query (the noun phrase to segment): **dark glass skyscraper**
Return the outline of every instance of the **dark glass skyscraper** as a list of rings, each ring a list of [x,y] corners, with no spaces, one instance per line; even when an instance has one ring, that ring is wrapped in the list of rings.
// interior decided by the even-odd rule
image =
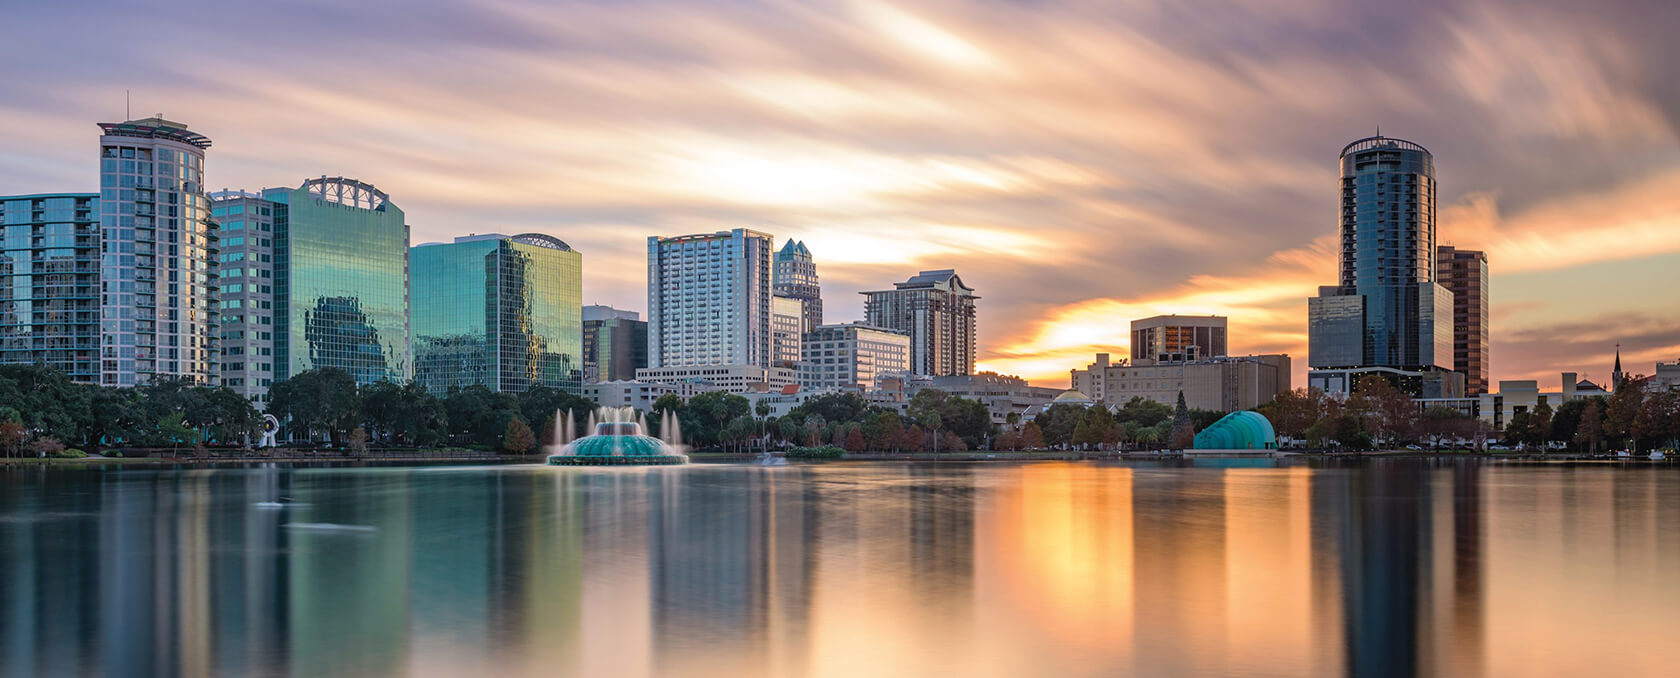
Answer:
[[[1399,377],[1403,388],[1421,381],[1411,378],[1452,369],[1452,294],[1436,282],[1436,188],[1432,155],[1418,143],[1378,135],[1350,143],[1341,152],[1339,231],[1341,248],[1339,285],[1322,287],[1318,297],[1309,301],[1309,364],[1314,370],[1376,368]],[[1406,390],[1437,396],[1453,395],[1454,389],[1422,386]]]

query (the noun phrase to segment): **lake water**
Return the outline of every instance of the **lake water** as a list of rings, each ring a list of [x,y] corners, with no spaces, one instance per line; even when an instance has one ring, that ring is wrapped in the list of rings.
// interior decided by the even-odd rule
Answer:
[[[892,676],[1270,675],[1675,676],[1680,652],[1680,470],[1660,467],[1532,466],[1386,461],[1339,468],[1178,467],[1087,463],[969,464],[852,463],[768,468],[720,465],[605,470],[522,466],[432,468],[0,471],[0,675],[107,675],[160,676]]]

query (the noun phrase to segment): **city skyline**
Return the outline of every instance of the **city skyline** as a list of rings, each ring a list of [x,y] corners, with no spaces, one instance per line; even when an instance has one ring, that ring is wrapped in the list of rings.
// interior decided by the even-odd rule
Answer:
[[[1461,9],[1399,8],[1316,14],[1309,7],[1233,9],[1219,22],[1192,26],[1177,8],[1070,9],[853,3],[831,8],[571,7],[559,11],[505,4],[405,10],[397,20],[376,3],[340,8],[336,22],[305,18],[320,44],[249,44],[234,33],[193,33],[165,17],[135,15],[121,27],[78,23],[76,11],[45,6],[16,10],[37,29],[0,49],[30,79],[0,92],[0,105],[21,130],[0,162],[0,195],[95,191],[99,179],[90,168],[93,122],[120,119],[124,88],[133,91],[133,120],[158,112],[216,140],[206,166],[206,192],[267,186],[321,173],[361,177],[401,197],[419,243],[492,229],[553,234],[588,254],[583,300],[645,311],[644,236],[748,228],[807,243],[822,270],[830,323],[863,317],[856,294],[928,269],[955,268],[984,295],[977,366],[1056,385],[1097,351],[1123,352],[1130,320],[1165,313],[1227,315],[1242,341],[1232,353],[1289,352],[1306,371],[1306,296],[1335,275],[1335,149],[1375,129],[1429,146],[1439,167],[1439,244],[1486,251],[1491,272],[1491,380],[1554,378],[1567,370],[1604,382],[1617,342],[1631,371],[1680,357],[1680,300],[1667,291],[1680,256],[1680,99],[1661,76],[1676,49],[1656,37],[1674,8],[1607,5],[1586,10],[1509,2]],[[158,48],[133,52],[101,31],[146,30],[160,36]],[[68,64],[44,47],[76,34],[91,56]],[[278,8],[250,8],[246,20],[306,31]],[[1351,32],[1390,51],[1336,47]]]

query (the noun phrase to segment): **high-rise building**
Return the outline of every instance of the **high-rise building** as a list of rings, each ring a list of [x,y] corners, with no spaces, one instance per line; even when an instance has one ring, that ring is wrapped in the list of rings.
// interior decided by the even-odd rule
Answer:
[[[1309,384],[1333,392],[1347,392],[1361,373],[1382,374],[1416,397],[1455,397],[1462,394],[1462,377],[1452,378],[1453,294],[1436,282],[1436,190],[1432,155],[1419,144],[1378,135],[1350,143],[1341,151],[1341,206],[1339,220],[1341,248],[1339,285],[1321,287],[1319,297],[1309,300]]]
[[[1227,352],[1228,319],[1220,315],[1194,316],[1163,315],[1131,321],[1131,360],[1194,360],[1199,358],[1225,356]]]
[[[909,369],[910,339],[905,333],[858,322],[844,324],[824,325],[805,335],[802,348],[803,356],[800,366],[800,384],[807,390],[842,388],[871,389],[879,378],[891,375],[907,376]]]
[[[633,380],[637,369],[648,367],[648,325],[637,312],[616,309],[601,305],[583,306],[583,351],[585,384]]]
[[[98,194],[66,193],[0,197],[0,364],[41,364],[64,371],[74,382],[100,383],[100,211]]]
[[[796,242],[790,239],[774,256],[774,294],[797,300],[801,307],[801,334],[810,332],[823,323],[823,313],[819,279],[812,254],[802,241]]]
[[[383,381],[407,382],[412,376],[409,303],[409,230],[402,210],[373,185],[343,177],[312,178],[296,189],[266,189],[261,195],[270,202],[285,206],[275,216],[274,295],[274,379],[280,380],[309,369],[336,368],[348,372],[361,384]]]
[[[773,361],[771,235],[745,229],[736,229],[717,233],[648,238],[648,278],[649,368],[719,365],[755,366],[761,370],[771,368]]]
[[[1468,397],[1486,393],[1489,385],[1489,279],[1486,252],[1459,249],[1445,245],[1437,247],[1436,258],[1437,281],[1452,293],[1454,305],[1453,322],[1453,370],[1465,375],[1465,392]]]
[[[798,299],[775,294],[772,299],[773,363],[778,366],[797,369],[801,356],[801,343],[804,331],[803,303]]]
[[[428,243],[413,247],[410,253],[412,296],[425,301],[414,306],[412,317],[415,381],[435,393],[446,393],[449,389],[481,385],[498,392],[517,393],[538,385],[581,393],[583,369],[581,282],[582,255],[557,238],[535,233],[509,236],[493,234],[458,237],[451,243]]]
[[[911,340],[910,370],[915,374],[931,376],[968,375],[974,371],[977,322],[974,290],[966,286],[953,269],[920,272],[903,283],[895,283],[895,289],[862,292],[866,297],[866,320],[868,324],[905,332]]]
[[[212,303],[216,276],[216,235],[203,185],[205,153],[212,141],[181,124],[158,117],[115,123],[100,123],[100,217],[101,233],[100,384],[130,387],[162,378],[178,378],[209,384],[216,380],[219,357],[217,353],[218,311]]]
[[[275,299],[274,290],[276,219],[283,217],[284,204],[277,204],[256,193],[224,190],[210,193],[212,216],[219,225],[220,240],[217,303],[220,316],[220,383],[255,401],[264,401],[275,378]]]

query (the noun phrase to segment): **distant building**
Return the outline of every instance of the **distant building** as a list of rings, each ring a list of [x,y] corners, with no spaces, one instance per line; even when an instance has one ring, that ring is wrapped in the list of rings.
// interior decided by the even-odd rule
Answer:
[[[906,401],[924,388],[935,388],[952,395],[978,401],[987,408],[993,424],[1006,425],[1010,414],[1021,416],[1033,408],[1047,404],[1062,393],[1064,389],[1031,386],[1023,379],[1013,376],[984,372],[971,375],[953,375],[934,377],[915,377],[902,381]]]
[[[1227,355],[1228,318],[1221,316],[1196,316],[1163,315],[1131,321],[1131,361],[1146,360],[1166,361],[1194,359]]]
[[[791,239],[774,255],[774,294],[796,300],[800,307],[801,326],[800,334],[808,333],[823,323],[823,311],[819,279],[812,254],[802,241],[797,243]]]
[[[845,324],[823,325],[805,336],[799,376],[799,384],[810,390],[849,388],[870,389],[882,377],[907,374],[909,370],[910,339],[904,333],[859,322]]]
[[[653,367],[638,370],[636,381],[654,383],[693,383],[707,385],[736,394],[769,389],[778,389],[796,383],[797,373],[794,369],[777,367],[766,368],[753,365],[703,365],[699,366]]]
[[[296,189],[264,189],[262,197],[281,208],[275,215],[274,303],[274,379],[280,380],[310,369],[335,368],[349,373],[360,385],[382,381],[405,382],[413,377],[409,304],[409,231],[403,211],[390,201],[388,195],[371,184],[344,177],[323,177],[306,181]],[[246,262],[250,268],[260,268],[260,262]]]
[[[701,393],[720,389],[709,384],[694,382],[657,383],[632,380],[612,380],[583,385],[583,395],[594,401],[601,407],[632,407],[645,413],[651,411],[653,403],[665,395],[675,395],[685,400]]]
[[[286,205],[268,200],[257,193],[225,190],[209,193],[212,217],[219,225],[220,241],[217,304],[220,311],[220,383],[254,401],[266,401],[269,388],[275,380],[276,298],[276,240],[281,236],[276,224],[286,222]]]
[[[217,272],[215,229],[205,191],[205,152],[212,144],[206,136],[188,130],[186,124],[153,117],[117,123],[100,123],[100,240],[104,256],[100,268],[100,381],[103,385],[128,387],[174,377],[204,384],[215,384],[219,373],[219,312],[213,295]]]
[[[1339,285],[1321,287],[1319,297],[1309,300],[1309,381],[1315,386],[1349,385],[1365,374],[1377,374],[1392,380],[1414,397],[1453,397],[1462,395],[1464,377],[1448,377],[1453,367],[1453,294],[1436,281],[1436,187],[1432,155],[1419,144],[1378,136],[1351,142],[1341,152],[1340,242]]]
[[[1192,360],[1157,361],[1148,359],[1107,365],[1102,367],[1098,400],[1109,406],[1121,406],[1135,397],[1176,406],[1178,394],[1183,393],[1188,407],[1224,412],[1251,409],[1272,400],[1277,394],[1291,390],[1291,359],[1287,354],[1230,356]],[[1095,373],[1084,379],[1096,382],[1099,378]]]
[[[608,306],[593,305],[583,307],[583,343],[584,383],[633,380],[637,369],[648,367],[648,327],[637,312],[620,310]]]
[[[577,393],[581,391],[583,360],[581,285],[582,255],[556,237],[532,233],[516,235],[489,234],[458,237],[451,243],[426,243],[411,249],[413,296],[424,301],[413,309],[415,380],[435,394],[479,384],[497,392],[519,393],[538,385]]]
[[[801,356],[801,348],[803,333],[803,306],[798,299],[778,295],[772,296],[772,324],[773,362],[775,366],[797,369]]]
[[[1593,397],[1606,398],[1611,395],[1611,391],[1589,381],[1577,379],[1577,374],[1573,372],[1561,373],[1561,388],[1557,391],[1540,391],[1536,380],[1507,380],[1498,382],[1498,392],[1479,394],[1477,412],[1482,421],[1502,431],[1515,415],[1522,412],[1531,412],[1543,404],[1555,412],[1565,403],[1577,399]]]
[[[863,292],[866,297],[866,323],[904,332],[910,337],[911,350],[910,363],[912,373],[931,376],[971,375],[975,362],[977,325],[975,301],[980,298],[963,282],[953,269],[920,272],[905,282],[895,284],[895,289]]]
[[[101,365],[100,202],[98,193],[64,193],[9,196],[0,196],[0,364],[42,364],[65,372],[73,382],[100,384]]]
[[[773,361],[771,235],[745,229],[736,229],[718,233],[648,238],[648,294],[649,368],[704,366],[755,366],[761,370],[771,368]]]
[[[1104,399],[1104,375],[1110,364],[1110,353],[1097,353],[1095,361],[1084,369],[1070,369],[1070,385],[1071,389],[1087,394],[1100,402]]]
[[[1652,381],[1653,388],[1669,390],[1680,389],[1680,359],[1670,363],[1655,362],[1655,369]]]
[[[1489,276],[1486,252],[1460,249],[1443,245],[1436,249],[1436,280],[1452,293],[1454,305],[1453,322],[1453,370],[1465,375],[1465,394],[1472,397],[1488,390],[1489,358]]]

